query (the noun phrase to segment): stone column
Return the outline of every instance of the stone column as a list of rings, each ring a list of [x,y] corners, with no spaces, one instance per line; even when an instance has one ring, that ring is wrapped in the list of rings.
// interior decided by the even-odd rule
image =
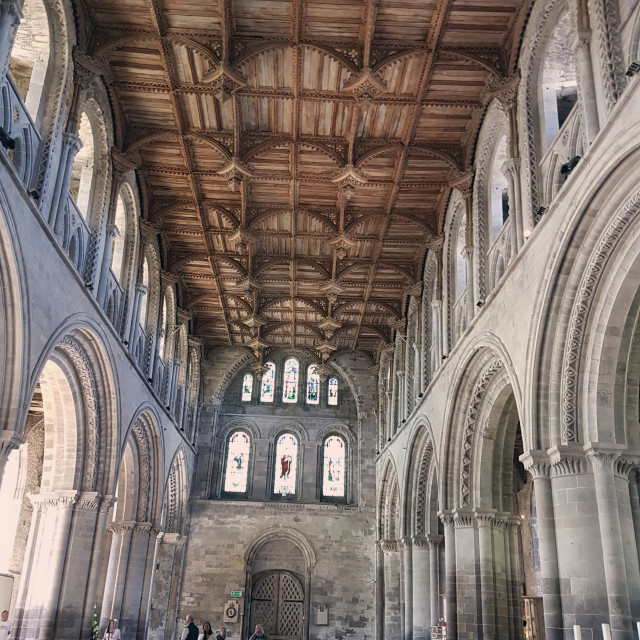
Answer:
[[[18,449],[24,442],[24,439],[13,431],[7,430],[0,430],[0,485],[1,485],[6,464],[9,456],[14,449]]]
[[[128,561],[133,531],[136,523],[128,521],[110,524],[108,528],[112,534],[111,546],[104,591],[100,623],[100,636],[102,636],[110,619],[120,619],[126,578],[127,574]]]
[[[613,640],[633,640],[633,634],[623,540],[620,530],[620,522],[614,475],[614,466],[619,454],[597,449],[592,447],[587,450],[587,456],[591,463],[595,484],[595,489],[604,563],[604,568],[609,612],[609,620]]]
[[[87,638],[91,637],[91,628],[94,610],[103,554],[105,545],[105,538],[108,514],[111,507],[115,501],[111,496],[104,496],[100,501],[93,542],[93,547],[90,564],[90,568],[87,586],[82,624],[82,637]]]
[[[402,617],[401,612],[400,571],[399,546],[397,541],[381,541],[381,550],[383,551],[384,569],[384,595],[385,599],[384,616],[384,640],[390,640],[401,637]]]
[[[431,626],[437,626],[441,617],[440,613],[439,588],[440,579],[439,564],[439,548],[442,542],[442,536],[429,535],[428,539],[429,547],[429,566],[430,574],[429,578],[430,606],[430,622]]]
[[[457,631],[457,610],[456,557],[456,540],[453,514],[448,512],[439,514],[444,526],[445,556],[446,590],[445,620],[447,627],[447,640],[457,640],[458,636]]]
[[[635,532],[637,553],[640,559],[640,495],[638,487],[638,473],[637,469],[631,474],[629,481],[629,490],[632,516],[634,532]]]
[[[104,245],[104,250],[102,258],[102,265],[100,269],[101,276],[99,280],[99,286],[96,298],[101,307],[105,308],[106,304],[107,286],[109,276],[111,259],[113,248],[113,243],[115,239],[119,234],[119,229],[115,224],[109,223],[106,226],[106,231]]]
[[[528,472],[532,475],[534,486],[533,490],[536,508],[541,570],[541,576],[545,630],[546,640],[563,640],[563,622],[560,592],[560,583],[554,510],[550,474],[551,464],[545,452],[539,451],[530,451],[522,456],[522,461]]]
[[[457,624],[457,639],[462,640],[475,640],[481,633],[482,629],[479,623],[480,613],[475,595],[476,591],[476,568],[478,561],[476,550],[474,520],[473,515],[470,511],[461,509],[454,511],[455,550],[456,592]]]
[[[66,131],[62,136],[62,144],[59,167],[53,194],[49,216],[49,225],[58,237],[62,236],[64,232],[64,220],[67,209],[67,203],[74,159],[78,152],[82,147],[82,142],[75,132]]]
[[[583,114],[587,144],[590,145],[598,134],[600,127],[594,76],[590,45],[591,37],[591,30],[578,28],[574,32],[572,47],[576,62],[581,105]]]
[[[143,608],[141,600],[145,583],[147,559],[151,526],[150,522],[136,523],[131,534],[131,539],[126,571],[126,581],[123,586],[121,612],[119,617],[121,630],[123,634],[129,637],[136,635],[141,612]]]
[[[394,427],[397,427],[401,424],[402,420],[405,420],[407,416],[407,406],[405,389],[407,380],[406,379],[406,374],[403,368],[396,370],[397,386],[397,404],[398,410],[397,421]]]
[[[428,637],[431,614],[430,609],[431,598],[429,593],[430,585],[430,559],[428,539],[423,536],[414,536],[412,542],[412,570],[413,582],[412,586],[413,596],[412,608],[413,612],[413,639],[417,640]]]
[[[400,559],[401,577],[402,621],[401,637],[407,640],[413,640],[413,561],[412,538],[405,538],[400,541]]]
[[[520,519],[516,516],[511,516],[505,517],[505,542],[508,546],[508,560],[507,564],[508,570],[507,579],[509,612],[509,616],[513,637],[519,637],[522,633],[522,621],[520,591],[520,571],[519,534]]]
[[[505,161],[502,166],[502,172],[507,178],[510,198],[509,203],[512,208],[510,215],[511,220],[510,237],[512,253],[511,259],[513,259],[524,243],[524,235],[522,209],[522,204],[520,188],[520,158],[510,158]]]
[[[134,307],[129,330],[129,341],[130,349],[133,348],[137,339],[137,329],[139,325],[140,313],[142,302],[148,290],[147,286],[141,283],[136,283],[135,288],[135,294]]]
[[[376,620],[375,624],[376,632],[376,640],[384,640],[385,599],[384,586],[384,553],[382,549],[381,542],[377,540],[375,549],[376,571]]]
[[[30,497],[34,506],[34,513],[39,509],[40,517],[36,519],[38,528],[36,534],[37,541],[33,547],[35,551],[28,577],[27,593],[23,610],[21,636],[27,638],[36,637],[40,640],[48,640],[53,638],[61,589],[62,576],[66,558],[73,508],[78,495],[74,490],[39,494]]]
[[[466,292],[466,304],[467,326],[472,320],[475,312],[474,279],[473,257],[474,253],[474,246],[468,243],[463,249],[463,256],[465,260],[467,277]]]
[[[0,0],[0,77],[3,83],[8,70],[11,52],[14,42],[16,33],[22,17],[22,2],[19,0]]]
[[[481,591],[482,637],[486,639],[494,638],[496,633],[495,605],[496,607],[493,565],[494,561],[492,546],[492,530],[496,511],[482,511],[475,510],[474,517],[478,533],[479,567]]]
[[[442,300],[433,300],[431,306],[433,329],[433,360],[431,364],[431,368],[432,376],[439,367],[441,363],[443,354],[442,349]],[[428,357],[432,357],[430,353]]]

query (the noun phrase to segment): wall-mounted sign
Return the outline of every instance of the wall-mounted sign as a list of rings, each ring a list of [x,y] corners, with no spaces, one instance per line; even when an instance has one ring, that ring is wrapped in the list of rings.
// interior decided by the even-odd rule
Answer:
[[[237,590],[235,591],[231,591],[231,597],[234,597],[239,598],[243,597],[243,591],[241,590]]]

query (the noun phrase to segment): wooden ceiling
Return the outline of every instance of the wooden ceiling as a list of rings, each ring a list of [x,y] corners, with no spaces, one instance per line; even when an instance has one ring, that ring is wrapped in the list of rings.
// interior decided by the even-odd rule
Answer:
[[[325,355],[357,348],[375,357],[402,321],[407,292],[418,287],[427,247],[440,233],[452,183],[467,170],[490,89],[511,72],[526,10],[520,0],[199,0],[85,0],[95,31],[93,55],[108,64],[114,108],[121,121],[122,150],[138,167],[149,219],[163,235],[168,268],[181,282],[183,307],[193,311],[195,332],[212,344],[248,345],[254,349],[288,346],[314,349]]]

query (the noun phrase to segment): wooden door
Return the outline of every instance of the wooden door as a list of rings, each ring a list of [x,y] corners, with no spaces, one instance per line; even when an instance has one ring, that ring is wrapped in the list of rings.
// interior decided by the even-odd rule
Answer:
[[[274,640],[303,640],[304,590],[300,581],[293,573],[282,570],[264,572],[255,576],[251,598],[251,619],[250,632],[253,633],[256,624],[262,624],[268,635]]]

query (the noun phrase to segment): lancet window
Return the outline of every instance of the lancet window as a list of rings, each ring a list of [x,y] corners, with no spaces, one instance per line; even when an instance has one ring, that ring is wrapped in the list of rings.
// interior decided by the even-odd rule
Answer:
[[[283,376],[283,402],[288,403],[296,403],[298,399],[298,388],[299,364],[297,360],[292,357],[285,362]]]
[[[243,402],[247,402],[251,401],[252,397],[253,383],[253,374],[246,374],[243,379],[242,385],[241,400]]]
[[[338,406],[338,380],[335,378],[330,378],[327,385],[328,391],[327,404],[330,406]]]
[[[316,372],[316,365],[310,365],[308,369],[307,378],[307,391],[306,400],[307,404],[319,404],[320,386],[320,380],[319,376]]]
[[[340,498],[345,498],[346,449],[346,444],[343,438],[335,434],[329,436],[324,440],[323,447],[323,468],[322,491],[323,497]]]
[[[296,494],[296,486],[298,459],[298,439],[293,433],[283,433],[277,438],[275,457],[274,484],[274,494],[284,496]]]
[[[225,465],[224,488],[225,492],[238,494],[247,493],[248,487],[248,476],[251,447],[251,440],[249,434],[241,430],[237,430],[231,434],[228,441],[226,465]]]
[[[261,394],[260,398],[261,402],[273,402],[274,398],[275,382],[275,364],[271,362],[266,363],[267,371],[262,375]]]

